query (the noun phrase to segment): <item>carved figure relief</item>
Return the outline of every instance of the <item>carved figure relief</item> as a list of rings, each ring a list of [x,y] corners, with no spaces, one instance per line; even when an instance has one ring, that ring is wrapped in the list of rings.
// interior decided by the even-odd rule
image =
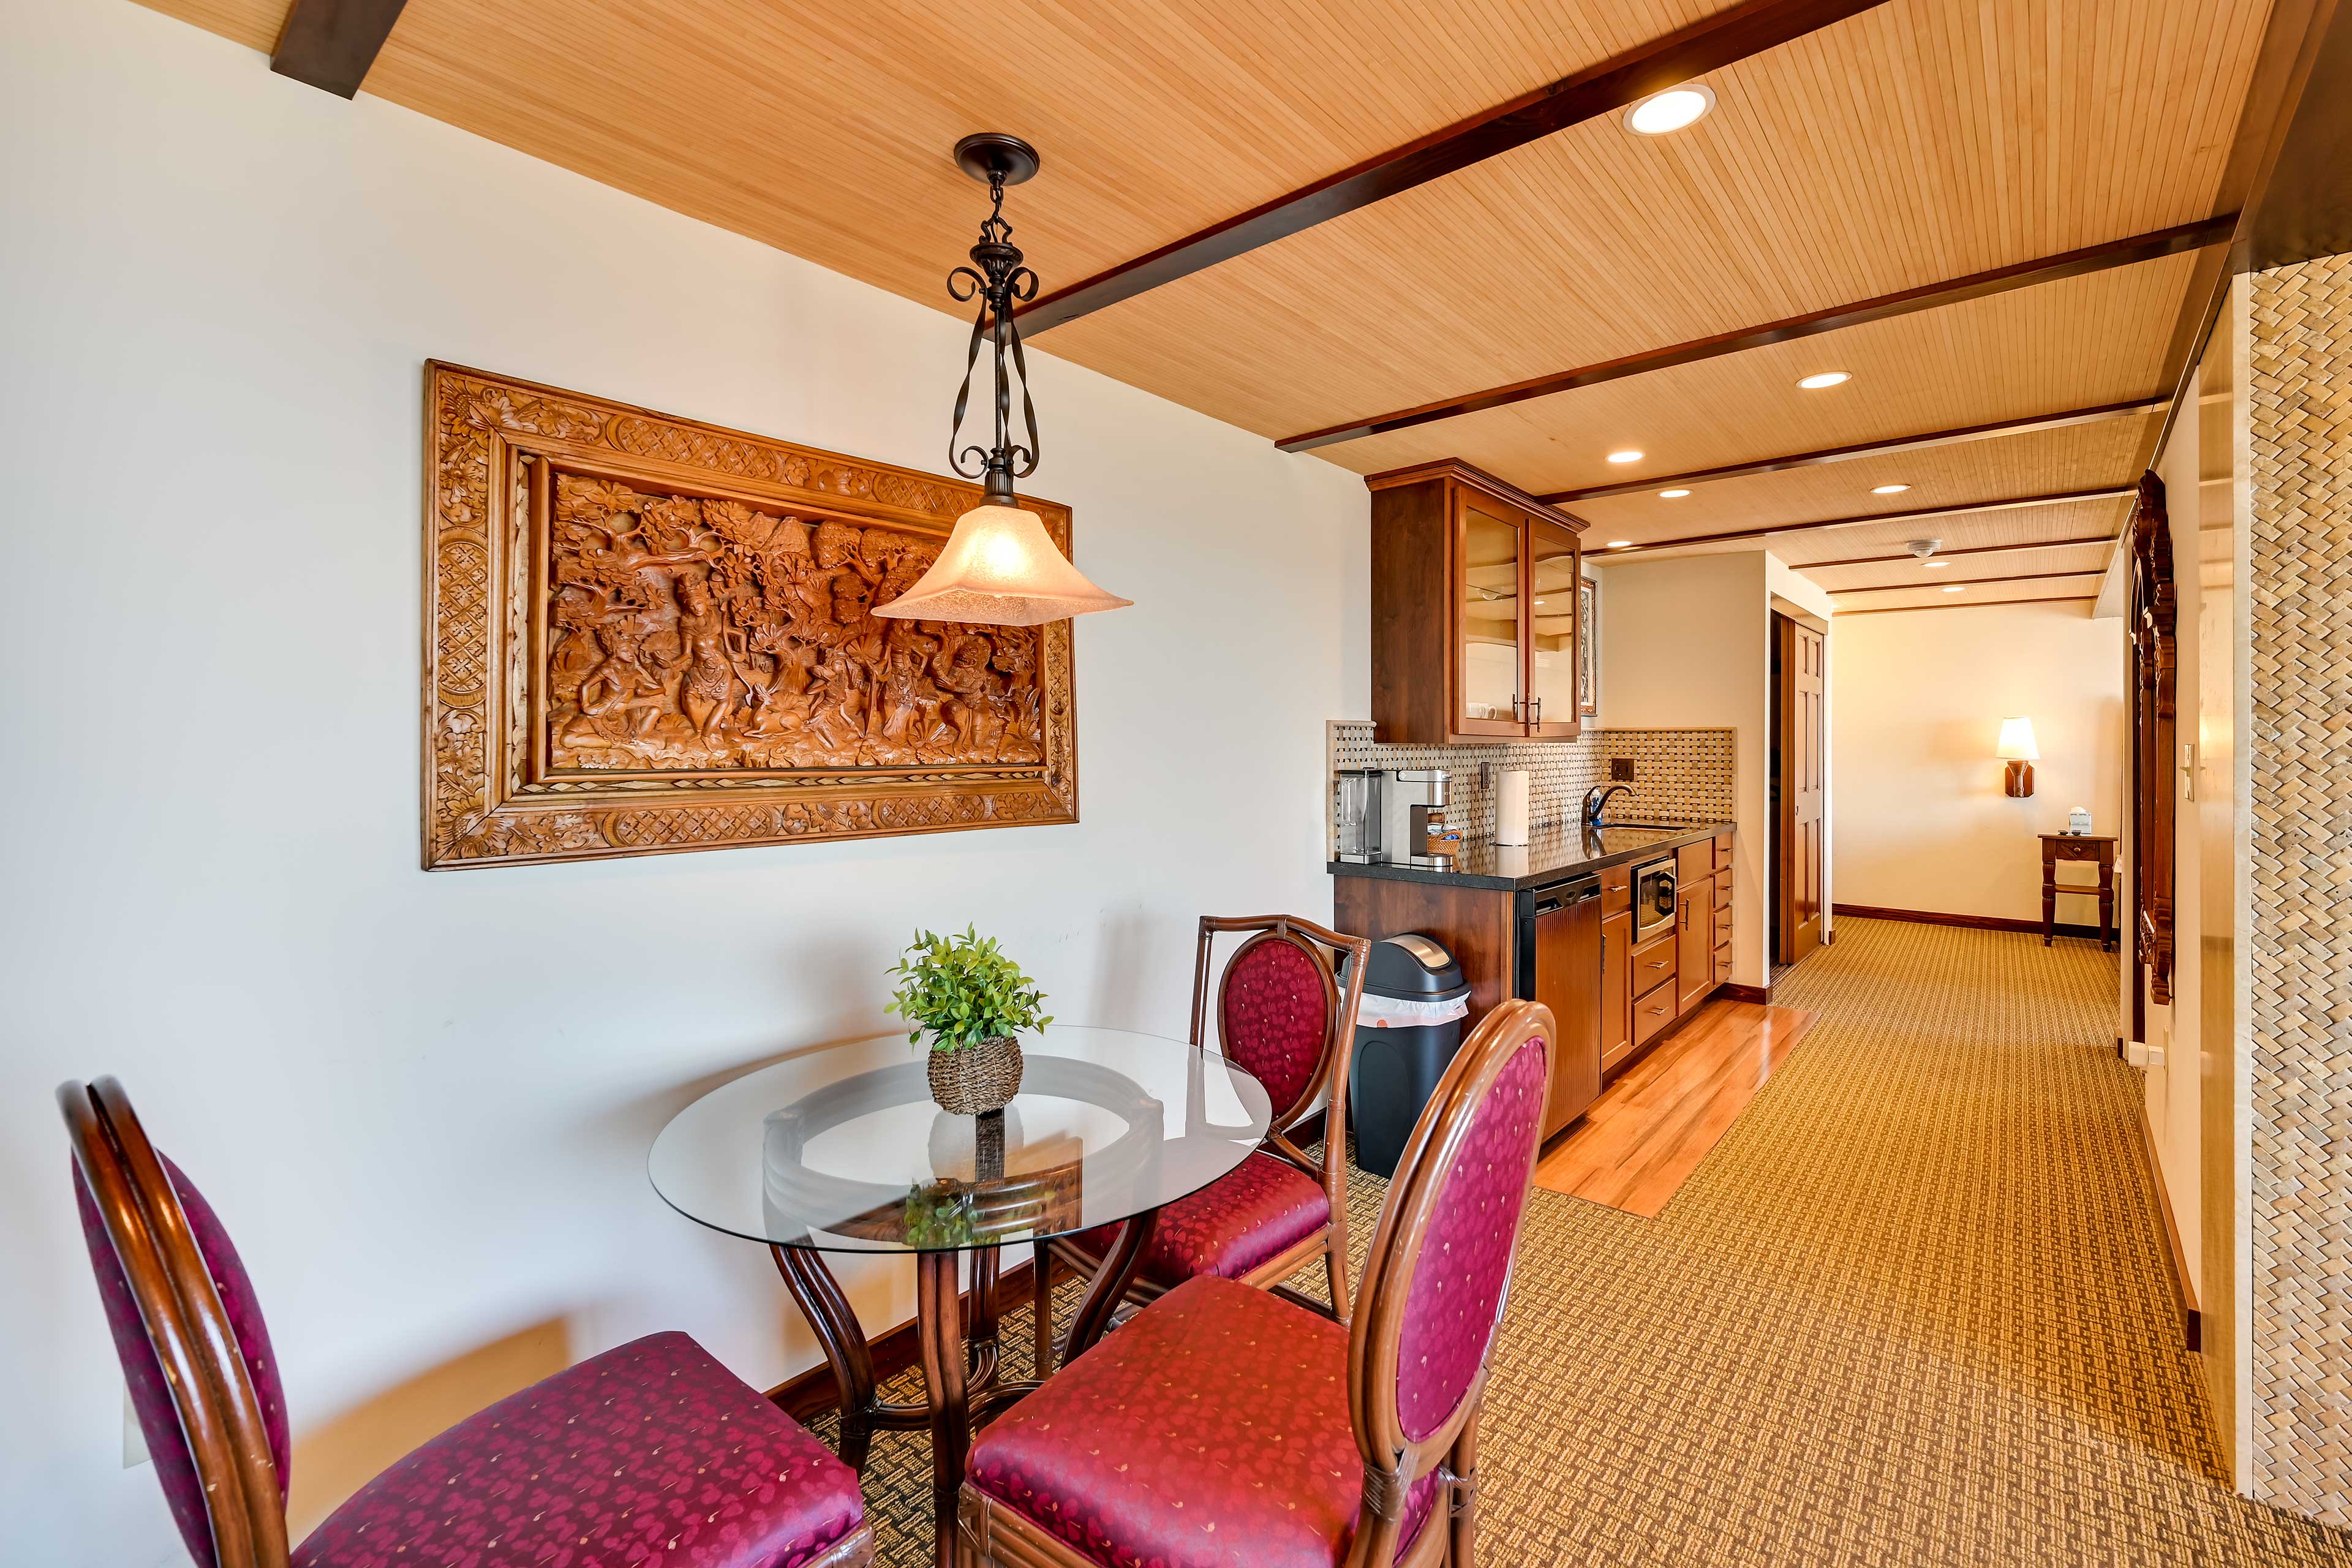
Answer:
[[[908,531],[636,487],[557,470],[548,581],[551,655],[546,668],[548,753],[552,769],[749,769],[1043,763],[1044,740],[1035,684],[1034,629],[887,620],[870,613],[916,582],[937,556],[938,541]]]
[[[922,575],[974,488],[436,363],[427,368],[435,491],[429,502],[425,859],[427,868],[657,852],[781,840],[1076,820],[1075,746],[1068,623],[1018,629],[874,616]],[[1027,497],[1066,551],[1068,510]]]

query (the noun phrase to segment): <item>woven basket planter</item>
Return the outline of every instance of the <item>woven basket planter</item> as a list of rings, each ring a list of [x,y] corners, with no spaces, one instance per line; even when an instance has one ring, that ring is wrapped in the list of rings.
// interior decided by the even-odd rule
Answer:
[[[1002,1110],[1017,1094],[1022,1080],[1024,1061],[1016,1037],[1003,1035],[960,1049],[929,1051],[927,1072],[932,1098],[943,1109],[954,1114],[977,1115]]]

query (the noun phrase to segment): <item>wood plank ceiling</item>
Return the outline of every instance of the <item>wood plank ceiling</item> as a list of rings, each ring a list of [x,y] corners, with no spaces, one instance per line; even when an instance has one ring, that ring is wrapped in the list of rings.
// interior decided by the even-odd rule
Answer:
[[[1644,138],[1606,113],[1052,328],[1036,345],[1275,439],[2208,219],[2229,211],[2227,166],[2270,0],[1887,0],[1706,74],[1717,108],[1686,131]],[[944,310],[941,279],[970,242],[976,195],[945,153],[968,130],[1009,129],[1040,144],[1045,167],[1010,211],[1050,291],[1732,8],[1720,0],[1008,0],[981,15],[944,0],[408,1],[362,89]],[[1457,456],[1543,495],[2159,397],[2199,257],[2184,251],[1315,448],[1316,456],[1365,473]],[[1572,501],[1594,545],[1738,534],[1683,549],[1770,548],[1838,595],[1841,609],[2087,595],[2116,534],[2161,415],[2134,412],[2051,428],[1697,482],[1675,500],[1644,489]],[[288,0],[146,0],[156,7],[268,52],[285,26]],[[1935,569],[1898,555],[1916,537],[1960,552]],[[1834,369],[1853,379],[1826,391],[1800,391],[1797,377]],[[1982,510],[1987,502],[2082,494],[2101,498]]]

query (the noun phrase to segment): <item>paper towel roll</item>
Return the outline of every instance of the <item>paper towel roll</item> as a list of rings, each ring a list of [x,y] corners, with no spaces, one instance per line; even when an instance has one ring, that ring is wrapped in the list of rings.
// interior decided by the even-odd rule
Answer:
[[[1526,846],[1529,839],[1529,795],[1530,774],[1527,770],[1505,770],[1497,777],[1496,844],[1505,846]]]

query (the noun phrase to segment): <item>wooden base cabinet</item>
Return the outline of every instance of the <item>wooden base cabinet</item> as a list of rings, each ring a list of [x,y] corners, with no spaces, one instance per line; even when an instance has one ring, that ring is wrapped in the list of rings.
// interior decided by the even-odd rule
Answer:
[[[1631,957],[1632,919],[1630,911],[1604,915],[1601,923],[1601,1066],[1604,1073],[1615,1068],[1633,1049],[1632,975]]]
[[[1606,963],[1595,963],[1597,927],[1606,927],[1598,900],[1547,914],[1538,912],[1531,893],[1377,878],[1335,876],[1333,927],[1342,932],[1378,940],[1407,932],[1425,933],[1452,952],[1471,991],[1468,1029],[1501,1001],[1516,996],[1543,1002],[1560,1020],[1552,1091],[1545,1120],[1547,1135],[1580,1114],[1600,1094],[1607,1041]],[[1533,940],[1521,943],[1522,913]]]
[[[1675,949],[1677,984],[1676,1015],[1687,1014],[1705,1001],[1713,989],[1713,963],[1715,922],[1712,873],[1695,881],[1678,880]]]
[[[1633,947],[1629,903],[1612,901],[1612,890],[1622,891],[1604,872],[1602,933],[1603,978],[1601,1063],[1604,1078],[1617,1074],[1657,1038],[1703,1005],[1731,978],[1733,913],[1732,835],[1727,832],[1678,852],[1676,919],[1673,926]]]

